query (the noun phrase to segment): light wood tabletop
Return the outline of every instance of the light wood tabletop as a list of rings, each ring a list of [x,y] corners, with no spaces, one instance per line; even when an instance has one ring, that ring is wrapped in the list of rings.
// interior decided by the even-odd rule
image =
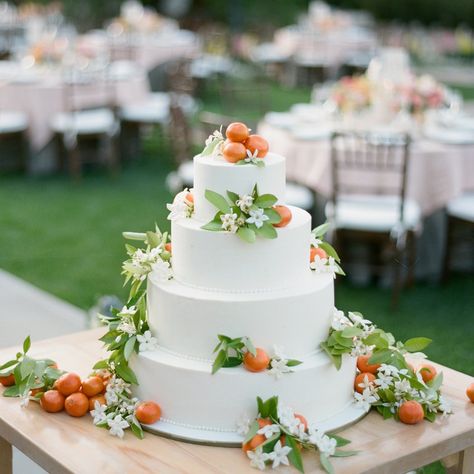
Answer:
[[[50,473],[172,473],[252,473],[259,472],[249,467],[248,460],[239,449],[203,446],[169,440],[147,433],[144,440],[138,440],[128,431],[123,440],[110,436],[105,429],[95,428],[89,415],[79,419],[72,418],[64,413],[46,414],[36,403],[32,403],[25,409],[21,408],[18,399],[0,397],[0,474],[11,474],[11,445],[15,446]],[[449,456],[460,461],[451,470],[466,474],[474,474],[474,405],[467,400],[465,389],[473,378],[445,367],[438,366],[444,373],[443,393],[453,404],[454,414],[445,418],[440,417],[435,423],[424,422],[413,427],[391,420],[384,421],[380,415],[373,413],[340,434],[352,441],[350,448],[361,451],[358,455],[348,458],[331,458],[337,474],[369,473],[374,474],[403,473]],[[62,369],[76,372],[83,376],[87,376],[94,362],[104,355],[98,338],[105,330],[97,329],[39,342],[33,341],[31,352],[32,357],[48,357],[56,360]],[[321,473],[316,455],[306,452],[303,457],[306,473]],[[6,360],[16,353],[16,348],[0,350],[0,361]],[[278,472],[297,472],[292,467]]]

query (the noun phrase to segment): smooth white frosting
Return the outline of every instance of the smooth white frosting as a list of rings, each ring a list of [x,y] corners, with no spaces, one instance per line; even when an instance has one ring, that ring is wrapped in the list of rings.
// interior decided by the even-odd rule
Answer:
[[[307,284],[297,288],[259,293],[243,293],[211,292],[188,287],[174,280],[163,282],[158,281],[151,275],[148,282],[148,320],[151,330],[158,339],[159,344],[168,350],[186,356],[208,360],[214,357],[212,351],[218,341],[217,334],[224,334],[232,337],[249,336],[254,344],[265,349],[271,353],[274,345],[281,347],[289,358],[298,358],[306,356],[318,350],[320,342],[326,339],[334,308],[333,279],[331,275],[320,275],[312,273]]]
[[[258,373],[247,372],[243,367],[223,369],[211,376],[211,364],[176,357],[166,352],[165,351],[144,352],[132,358],[130,363],[141,384],[134,391],[139,398],[159,401],[162,411],[163,418],[188,427],[205,427],[209,430],[222,431],[235,430],[237,420],[244,414],[250,418],[257,415],[256,396],[266,399],[277,394],[283,402],[305,416],[310,423],[322,422],[343,411],[353,400],[353,382],[355,371],[355,359],[345,355],[342,366],[338,372],[326,355],[321,353],[304,360],[303,364],[294,368],[294,372],[277,379],[267,371]]]
[[[266,167],[258,167],[252,164],[238,165],[227,162],[224,158],[198,155],[194,157],[194,188],[195,218],[202,222],[208,222],[213,218],[217,211],[215,207],[207,201],[204,195],[207,189],[225,195],[228,190],[241,195],[251,193],[255,184],[258,183],[259,194],[273,193],[278,199],[280,203],[285,203],[285,160],[283,156],[272,153],[268,153],[264,159]]]
[[[215,232],[201,229],[202,223],[192,218],[173,221],[171,229],[173,250],[172,261],[174,275],[177,280],[186,284],[201,288],[226,290],[237,292],[241,291],[270,290],[298,287],[307,282],[311,272],[309,264],[311,217],[307,212],[298,208],[290,207],[293,215],[292,220],[287,227],[277,229],[278,237],[272,240],[258,237],[254,243],[245,242],[238,237],[227,232]]]

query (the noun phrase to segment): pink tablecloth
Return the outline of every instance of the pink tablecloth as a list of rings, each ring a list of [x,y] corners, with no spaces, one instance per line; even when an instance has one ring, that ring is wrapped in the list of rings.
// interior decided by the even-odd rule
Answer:
[[[8,83],[0,85],[0,109],[18,111],[26,113],[29,119],[29,133],[31,143],[34,149],[38,150],[44,147],[52,137],[52,131],[50,125],[52,117],[56,114],[66,109],[65,86],[58,76],[53,75],[50,77],[46,77],[37,82],[25,83]],[[107,90],[102,83],[77,86],[75,97],[75,107],[96,107],[110,105],[112,95],[118,105],[130,104],[144,99],[149,92],[148,78],[145,73],[140,73],[126,79],[113,81]],[[110,92],[110,87],[115,87],[114,91]]]
[[[412,143],[410,160],[408,170],[407,195],[418,203],[421,208],[423,215],[428,215],[441,208],[451,199],[461,194],[467,190],[474,190],[474,144],[468,145],[449,145],[421,139]],[[330,158],[330,145],[328,140],[295,139],[290,131],[262,122],[258,128],[258,133],[264,136],[269,142],[271,151],[284,155],[287,159],[287,178],[295,180],[306,185],[326,197],[330,196],[332,188]]]

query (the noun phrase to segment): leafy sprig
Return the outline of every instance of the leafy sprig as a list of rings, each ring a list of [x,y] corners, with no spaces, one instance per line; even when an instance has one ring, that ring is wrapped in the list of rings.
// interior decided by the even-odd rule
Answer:
[[[330,225],[327,221],[311,231],[312,236],[311,243],[311,247],[320,248],[325,251],[328,256],[328,260],[327,265],[334,267],[334,272],[340,275],[345,275],[345,273],[340,265],[341,261],[339,256],[333,246],[326,241],[324,239],[325,234],[329,231]]]
[[[217,354],[212,367],[212,374],[215,374],[220,368],[236,367],[242,364],[244,356],[247,351],[256,356],[256,350],[251,340],[247,337],[241,337],[233,338],[223,335],[218,335],[219,342],[212,353],[217,353]]]
[[[227,197],[211,190],[205,190],[205,198],[218,210],[213,219],[202,227],[202,229],[212,231],[229,231],[236,234],[243,240],[247,242],[252,243],[256,241],[257,236],[269,239],[275,239],[278,235],[276,230],[272,224],[278,224],[281,220],[281,215],[272,207],[277,203],[278,198],[271,194],[267,194],[259,195],[257,186],[256,184],[248,197],[251,204],[247,205],[240,203],[243,197],[231,191],[227,191]],[[259,213],[263,216],[255,222],[255,218],[251,218],[253,213]]]
[[[269,457],[263,462],[268,463],[273,459],[271,457],[277,443],[281,443],[284,438],[284,445],[290,449],[287,455],[289,463],[295,467],[299,472],[304,473],[304,468],[301,450],[304,449],[317,453],[319,451],[320,462],[323,469],[330,474],[334,473],[333,467],[330,461],[330,457],[346,457],[356,455],[357,451],[342,450],[341,448],[350,444],[350,441],[342,437],[336,435],[320,433],[313,427],[297,428],[296,430],[293,422],[290,427],[289,421],[294,421],[295,415],[291,410],[284,416],[280,415],[279,410],[279,401],[277,396],[273,396],[265,401],[257,397],[258,416],[250,425],[247,433],[243,441],[244,445],[250,441],[261,429],[258,419],[270,420],[272,424],[277,426],[275,432],[253,451],[260,450]],[[324,442],[328,440],[333,440],[334,448],[331,452],[319,449],[318,441]]]
[[[28,335],[23,342],[22,352],[18,352],[14,359],[9,360],[0,366],[0,376],[14,375],[15,384],[6,388],[3,392],[3,396],[8,397],[17,397],[30,398],[30,392],[34,390],[35,394],[31,398],[39,401],[44,392],[52,388],[55,382],[64,372],[57,369],[56,364],[52,359],[35,359],[27,355],[31,346],[31,339]]]

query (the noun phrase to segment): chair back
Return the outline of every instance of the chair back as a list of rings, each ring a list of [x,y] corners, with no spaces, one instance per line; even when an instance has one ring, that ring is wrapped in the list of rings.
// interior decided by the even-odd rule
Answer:
[[[337,210],[337,203],[341,196],[356,195],[386,195],[396,197],[399,209],[399,221],[403,221],[406,192],[407,172],[410,147],[410,136],[405,133],[387,133],[352,131],[334,132],[331,138],[332,191],[333,210]]]
[[[190,159],[192,154],[191,145],[191,130],[185,114],[179,103],[178,98],[175,94],[170,94],[170,113],[169,136],[175,162],[178,166]]]

